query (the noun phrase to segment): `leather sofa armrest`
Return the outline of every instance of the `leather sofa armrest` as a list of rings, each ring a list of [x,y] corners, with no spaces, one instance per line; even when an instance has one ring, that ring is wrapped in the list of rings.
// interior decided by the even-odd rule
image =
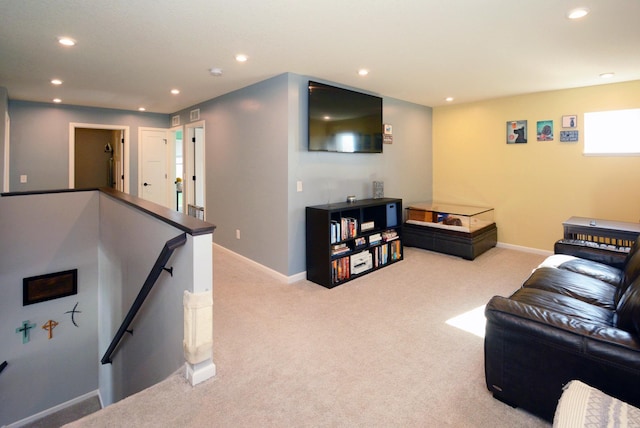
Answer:
[[[563,239],[556,242],[554,246],[554,253],[569,255],[583,259],[606,264],[623,270],[628,253],[608,248],[593,242],[581,240],[567,239]]]
[[[582,319],[578,319],[543,308],[530,305],[495,295],[488,303],[485,310],[485,315],[487,319],[487,331],[494,325],[498,325],[501,329],[516,332],[523,337],[533,338],[587,355],[593,358],[604,358],[608,363],[617,364],[640,371],[640,340],[631,333],[612,326],[606,326],[596,323],[590,323]]]
[[[484,310],[487,321],[484,346],[485,364],[485,379],[487,387],[494,397],[515,407],[520,407],[551,422],[564,385],[577,378],[633,406],[640,406],[640,397],[637,392],[637,387],[640,383],[640,341],[630,333],[610,326],[594,323],[507,298],[495,296],[491,299]]]

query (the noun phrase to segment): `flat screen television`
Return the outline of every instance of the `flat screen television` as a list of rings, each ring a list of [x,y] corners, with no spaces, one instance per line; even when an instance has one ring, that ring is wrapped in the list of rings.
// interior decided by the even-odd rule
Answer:
[[[383,103],[382,98],[375,96],[311,81],[309,81],[308,90],[308,150],[349,153],[382,153],[383,148],[382,128],[383,130],[382,107]]]

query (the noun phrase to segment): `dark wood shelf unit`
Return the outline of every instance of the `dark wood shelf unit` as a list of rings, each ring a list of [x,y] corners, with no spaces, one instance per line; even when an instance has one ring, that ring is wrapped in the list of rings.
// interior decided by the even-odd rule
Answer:
[[[392,264],[403,259],[402,228],[403,219],[402,200],[394,198],[364,199],[351,203],[346,202],[306,207],[306,255],[307,279],[329,289]],[[346,236],[336,236],[336,224],[340,224],[340,233],[346,228],[353,231]],[[334,255],[336,247],[344,248],[343,252]],[[375,240],[380,235],[380,241]]]

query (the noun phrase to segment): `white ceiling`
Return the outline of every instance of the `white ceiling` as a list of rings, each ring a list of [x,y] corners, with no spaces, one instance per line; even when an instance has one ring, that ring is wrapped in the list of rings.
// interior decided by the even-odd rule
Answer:
[[[640,79],[640,0],[234,0],[192,0],[188,1],[142,0],[89,1],[85,0],[0,0],[0,86],[7,87],[10,99],[49,102],[57,96],[67,104],[134,110],[143,105],[150,112],[171,113],[282,73],[291,72],[343,84],[382,95],[430,106],[444,105],[448,95],[457,103],[526,93]],[[587,6],[592,12],[580,21],[568,21],[565,13],[578,6]],[[78,40],[77,46],[68,49],[57,44],[57,37],[65,35]],[[208,70],[213,67],[223,68],[223,77],[212,77]],[[237,63],[233,58],[239,52],[249,56],[247,63]],[[598,74],[615,71],[615,78],[604,81]],[[371,70],[369,75],[361,78],[356,71],[362,67]],[[49,81],[56,76],[65,82],[56,88]],[[174,86],[182,91],[177,97],[168,93]]]

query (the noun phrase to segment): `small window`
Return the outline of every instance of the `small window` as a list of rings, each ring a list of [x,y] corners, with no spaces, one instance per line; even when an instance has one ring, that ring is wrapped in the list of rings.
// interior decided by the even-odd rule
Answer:
[[[589,112],[584,114],[584,155],[640,155],[640,109],[628,109],[622,110],[595,112]]]

